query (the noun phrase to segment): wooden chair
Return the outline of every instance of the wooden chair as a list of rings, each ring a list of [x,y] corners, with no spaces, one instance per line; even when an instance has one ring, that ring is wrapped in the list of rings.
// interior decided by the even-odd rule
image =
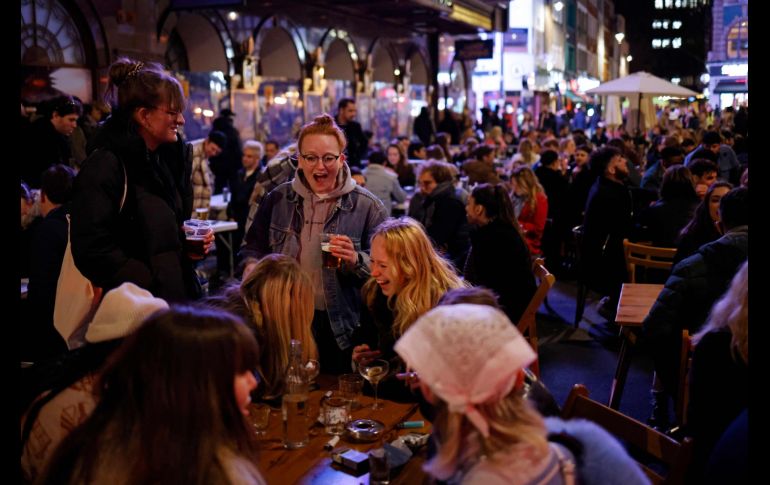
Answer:
[[[538,353],[538,340],[536,322],[536,317],[537,311],[545,299],[548,292],[555,282],[555,277],[545,267],[541,258],[537,258],[533,263],[533,273],[538,283],[538,287],[529,304],[522,315],[517,325],[518,329],[527,340],[535,352]],[[537,359],[530,367],[533,373],[539,378],[540,377],[539,362]]]
[[[566,419],[577,418],[582,418],[596,423],[625,444],[630,453],[653,484],[677,484],[684,483],[685,475],[692,457],[692,442],[690,438],[685,438],[681,443],[666,435],[634,419],[589,398],[589,392],[586,387],[581,384],[577,384],[572,388],[562,411],[562,417]],[[667,472],[665,476],[652,469],[644,463],[639,462],[640,457],[638,452],[652,458],[667,466]]]
[[[637,266],[666,270],[670,270],[673,264],[673,259],[676,253],[676,248],[669,248],[657,247],[647,244],[637,243],[633,243],[624,238],[623,243],[625,259],[630,283],[636,283],[636,270]]]
[[[689,374],[691,366],[693,345],[688,330],[684,329],[682,332],[682,339],[680,357],[678,388],[675,404],[675,412],[678,425],[682,426],[686,424],[687,412],[687,408],[689,400],[689,384],[690,378]]]

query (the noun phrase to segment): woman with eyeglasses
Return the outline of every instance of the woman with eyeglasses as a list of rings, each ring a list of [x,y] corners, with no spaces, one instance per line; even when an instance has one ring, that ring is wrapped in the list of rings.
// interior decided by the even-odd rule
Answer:
[[[434,161],[424,163],[418,177],[419,192],[412,197],[409,207],[409,216],[422,224],[436,249],[450,259],[456,268],[461,271],[465,261],[469,244],[469,227],[465,210],[465,205],[456,194],[453,175],[449,163]]]
[[[361,303],[360,289],[369,276],[369,253],[370,239],[375,227],[387,217],[387,211],[379,199],[352,179],[345,152],[347,142],[344,133],[329,114],[323,114],[301,128],[297,143],[298,168],[294,179],[277,187],[264,198],[246,237],[241,253],[245,265],[244,276],[246,280],[260,258],[271,253],[285,254],[299,261],[301,267],[311,278],[314,291],[314,314],[312,328],[318,350],[322,373],[336,374],[349,372],[352,349],[351,335],[359,323]],[[326,257],[322,255],[321,233],[331,234]]]
[[[191,146],[183,141],[177,131],[186,123],[182,113],[186,104],[180,82],[165,72],[159,64],[120,58],[110,66],[107,96],[115,108],[93,140],[94,151],[89,155],[75,181],[71,213],[71,236],[72,253],[78,268],[94,285],[107,290],[129,281],[172,303],[200,298],[201,288],[193,268],[194,261],[203,259],[214,239],[213,232],[209,232],[202,245],[196,248],[186,241],[182,223],[191,215],[193,199],[191,180],[192,158]]]

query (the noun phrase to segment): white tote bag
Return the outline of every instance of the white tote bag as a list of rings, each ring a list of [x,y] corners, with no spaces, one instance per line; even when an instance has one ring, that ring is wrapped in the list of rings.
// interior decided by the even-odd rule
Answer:
[[[71,250],[70,218],[68,214],[68,240],[57,285],[54,313],[54,326],[64,339],[71,350],[85,345],[85,334],[88,326],[101,300],[102,289],[93,285],[80,271],[75,265]],[[124,189],[119,210],[119,214],[122,210],[127,194],[127,178],[124,166]]]

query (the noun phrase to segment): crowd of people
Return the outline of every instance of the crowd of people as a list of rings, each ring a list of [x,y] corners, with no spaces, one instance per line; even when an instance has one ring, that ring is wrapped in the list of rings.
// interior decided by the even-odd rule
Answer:
[[[582,127],[565,133],[547,116],[525,120],[517,134],[491,126],[486,134],[435,131],[426,109],[415,122],[415,140],[400,136],[384,147],[370,147],[356,119],[355,100],[341,99],[336,117],[323,113],[302,127],[294,144],[281,148],[274,141],[240,140],[225,109],[207,138],[186,143],[181,135],[185,99],[182,86],[159,65],[120,58],[109,69],[109,117],[103,104],[88,106],[86,157],[75,164],[68,141],[84,108],[70,96],[52,101],[50,113],[28,128],[58,139],[28,163],[21,187],[22,250],[29,287],[22,346],[24,359],[35,363],[23,374],[21,466],[25,480],[44,483],[123,482],[265,483],[253,460],[257,447],[246,421],[249,401],[281,402],[292,339],[302,341],[303,360],[318,359],[323,374],[342,374],[377,357],[389,361],[391,374],[379,387],[388,399],[417,402],[432,421],[435,452],[424,469],[436,479],[459,483],[573,483],[648,483],[642,472],[608,432],[588,423],[561,421],[524,396],[526,367],[538,358],[514,326],[536,292],[532,261],[540,256],[557,276],[580,278],[604,296],[599,309],[612,321],[622,283],[627,281],[623,239],[677,248],[676,266],[660,279],[666,286],[645,322],[641,342],[655,349],[658,409],[675,393],[681,329],[696,334],[691,402],[693,420],[688,432],[698,440],[693,478],[701,477],[722,434],[745,408],[745,393],[725,399],[719,421],[705,418],[705,375],[717,356],[724,365],[717,372],[747,376],[748,158],[729,129],[656,127],[648,135],[608,137],[599,129],[590,138]],[[214,233],[207,234],[200,249],[186,239],[182,223],[211,205],[211,196],[226,189],[232,194],[225,215],[237,223],[233,247],[238,278],[206,293],[196,268],[213,247]],[[84,329],[85,345],[74,349],[53,324],[58,281],[68,243],[78,271],[104,294]],[[58,422],[75,402],[78,412],[66,427]],[[551,440],[550,434],[571,435],[573,446]],[[223,248],[216,248],[220,272],[226,263]],[[412,370],[406,384],[394,376]],[[660,410],[655,425],[666,427]],[[570,237],[579,225],[580,239]]]

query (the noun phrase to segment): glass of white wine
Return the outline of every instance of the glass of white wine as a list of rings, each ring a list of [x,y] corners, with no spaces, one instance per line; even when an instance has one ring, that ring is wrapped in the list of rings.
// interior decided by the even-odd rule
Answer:
[[[363,364],[359,364],[358,369],[362,376],[370,382],[374,389],[375,401],[372,409],[381,409],[383,406],[378,401],[377,391],[379,382],[388,375],[389,369],[389,365],[388,361],[380,359],[376,359]]]

